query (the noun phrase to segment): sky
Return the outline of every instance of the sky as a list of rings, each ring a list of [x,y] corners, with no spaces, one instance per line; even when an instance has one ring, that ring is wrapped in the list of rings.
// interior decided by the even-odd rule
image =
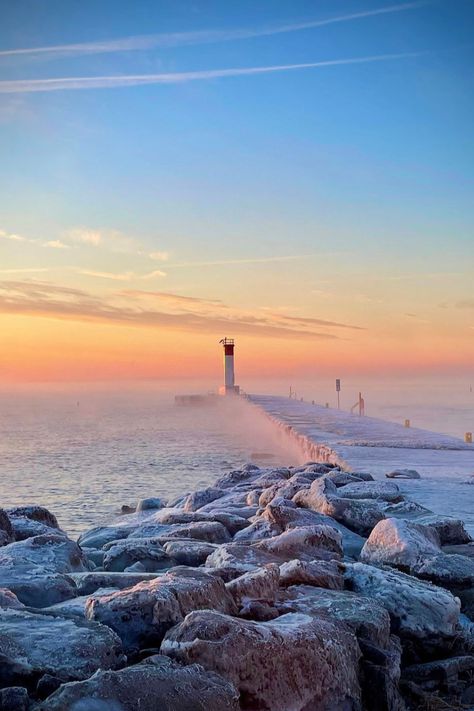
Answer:
[[[236,338],[239,379],[289,379],[294,376],[397,375],[470,376],[474,360],[474,146],[472,137],[474,44],[472,0],[439,0],[401,3],[370,0],[245,0],[235,3],[199,0],[43,0],[14,0],[0,10],[0,383],[137,379],[210,378],[220,367],[220,337]]]

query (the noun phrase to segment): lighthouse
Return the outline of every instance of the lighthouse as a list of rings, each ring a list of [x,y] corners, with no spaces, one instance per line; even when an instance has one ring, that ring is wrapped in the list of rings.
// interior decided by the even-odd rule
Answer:
[[[224,338],[219,342],[223,345],[224,355],[224,386],[220,389],[220,393],[226,395],[239,394],[239,387],[235,385],[234,364],[234,348],[235,346],[234,339]]]

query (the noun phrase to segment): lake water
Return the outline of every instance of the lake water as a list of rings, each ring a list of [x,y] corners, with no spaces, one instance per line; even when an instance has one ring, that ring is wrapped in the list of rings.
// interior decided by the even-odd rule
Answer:
[[[171,395],[144,387],[138,389],[97,391],[81,389],[50,393],[45,391],[0,393],[0,505],[4,507],[34,503],[44,505],[56,514],[62,527],[72,536],[110,519],[118,513],[122,504],[134,504],[141,498],[152,496],[171,498],[184,492],[209,485],[221,474],[250,460],[263,464],[295,464],[301,461],[300,452],[284,447],[271,424],[244,403],[236,409],[224,405],[204,407],[177,407]],[[451,407],[444,417],[441,404],[436,410],[438,422],[450,422],[449,431],[463,431],[474,412],[460,408],[456,422],[456,409]],[[456,482],[459,503],[451,502],[450,513],[466,514],[466,502],[474,497],[474,488]],[[388,420],[395,412],[397,419],[404,416],[403,406],[387,403],[384,414]],[[423,407],[416,410],[417,425],[430,426],[423,419]],[[417,499],[423,501],[422,483],[413,487]],[[433,407],[426,408],[426,420],[433,419]],[[409,408],[413,417],[413,403]]]

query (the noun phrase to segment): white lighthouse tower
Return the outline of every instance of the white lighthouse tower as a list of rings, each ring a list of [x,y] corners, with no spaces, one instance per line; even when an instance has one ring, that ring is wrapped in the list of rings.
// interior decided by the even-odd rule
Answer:
[[[219,342],[223,345],[224,353],[224,386],[220,389],[220,393],[226,395],[239,394],[239,387],[235,385],[234,362],[234,348],[235,346],[234,339],[224,338]]]

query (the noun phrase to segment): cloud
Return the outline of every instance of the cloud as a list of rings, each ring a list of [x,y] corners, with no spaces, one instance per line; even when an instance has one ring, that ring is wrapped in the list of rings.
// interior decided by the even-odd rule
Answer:
[[[3,230],[0,230],[0,237],[1,239],[5,239],[10,241],[21,242],[27,242],[28,240],[20,235],[9,233]]]
[[[162,277],[166,276],[166,273],[160,270],[155,270],[152,272],[144,274],[138,274],[131,271],[119,273],[82,269],[78,269],[77,273],[82,275],[104,279],[119,281],[130,281],[136,279],[151,279],[157,277]]]
[[[316,318],[300,317],[291,316],[280,314],[272,314],[277,318],[283,321],[297,323],[301,325],[315,325],[330,326],[340,328],[356,330],[366,330],[364,327],[356,326],[333,321],[320,319]]]
[[[167,261],[169,258],[169,253],[165,251],[156,251],[149,253],[149,257],[153,260],[160,261]]]
[[[231,314],[225,317],[219,314],[171,313],[150,309],[122,307],[115,304],[106,299],[100,299],[84,291],[42,282],[16,282],[2,281],[0,285],[0,313],[17,314],[71,320],[114,323],[141,327],[169,329],[188,332],[207,333],[215,335],[228,332],[255,336],[305,340],[333,340],[339,338],[332,334],[277,324],[263,318],[248,317]]]
[[[427,52],[406,52],[398,53],[312,62],[305,63],[236,68],[152,74],[130,75],[116,75],[88,77],[71,77],[36,79],[10,80],[0,80],[0,93],[6,94],[61,91],[66,90],[109,89],[113,88],[157,84],[176,84],[222,78],[268,74],[306,69],[310,69],[400,60],[425,56]]]
[[[463,309],[474,309],[474,298],[468,298],[459,301],[455,303],[456,308]]]
[[[88,245],[98,246],[102,243],[103,239],[101,232],[97,230],[86,229],[80,228],[75,228],[67,232],[67,235],[72,241]]]
[[[180,268],[197,267],[220,266],[246,264],[270,263],[277,262],[281,262],[306,259],[318,256],[318,254],[306,254],[304,255],[267,256],[269,257],[255,258],[229,259],[206,261],[172,263],[167,265],[167,268]]]
[[[68,245],[64,243],[59,240],[51,240],[44,243],[43,246],[46,247],[58,249],[70,249],[69,245]]]
[[[182,305],[187,306],[191,305],[201,306],[203,305],[217,307],[226,308],[222,301],[217,299],[206,299],[198,297],[194,297],[185,295],[180,295],[167,292],[153,292],[142,290],[125,290],[119,293],[122,295],[133,298],[149,298],[166,302],[172,305]]]
[[[0,269],[0,274],[20,274],[35,273],[46,272],[50,271],[49,268],[13,268],[9,269]]]
[[[206,30],[202,31],[167,33],[132,36],[110,40],[38,47],[8,49],[0,51],[0,57],[9,57],[54,58],[68,56],[78,56],[94,54],[117,53],[171,47],[235,41],[295,32],[382,15],[413,10],[428,4],[424,0],[391,5],[371,10],[352,13],[321,19],[257,28],[244,28],[228,30]]]

